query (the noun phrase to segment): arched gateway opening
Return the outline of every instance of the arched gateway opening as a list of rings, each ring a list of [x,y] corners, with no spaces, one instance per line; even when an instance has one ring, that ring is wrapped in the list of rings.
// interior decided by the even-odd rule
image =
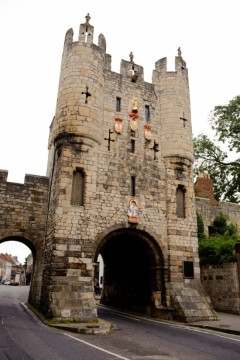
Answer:
[[[32,243],[27,239],[23,237],[19,236],[11,236],[0,239],[0,254],[4,255],[8,255],[0,265],[0,280],[5,280],[5,278],[10,281],[10,285],[30,285],[31,283],[33,273],[36,250]],[[8,264],[8,271],[6,271],[6,263],[10,261],[10,267]]]
[[[134,229],[121,229],[110,233],[103,239],[98,248],[95,259],[101,254],[104,264],[103,288],[100,300],[102,304],[109,305],[123,309],[143,313],[147,313],[153,315],[157,307],[166,304],[165,280],[163,254],[157,242],[146,232]]]
[[[16,243],[20,243],[25,245],[29,248],[29,252],[32,256],[26,263],[22,265],[22,269],[21,270],[22,274],[21,279],[21,285],[29,285],[28,302],[37,307],[39,300],[41,285],[41,281],[38,281],[39,277],[41,279],[42,274],[41,255],[42,254],[41,250],[38,250],[31,240],[25,237],[17,235],[12,234],[11,236],[5,236],[0,239],[0,244],[10,241],[15,241]],[[17,246],[16,248],[16,256],[17,254]],[[12,278],[13,273],[10,277]]]

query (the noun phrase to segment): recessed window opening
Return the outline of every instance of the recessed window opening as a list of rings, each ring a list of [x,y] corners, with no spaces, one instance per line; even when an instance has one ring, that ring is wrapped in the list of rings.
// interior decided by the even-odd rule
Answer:
[[[135,189],[135,185],[136,177],[135,176],[131,176],[131,196],[135,196],[136,193]]]
[[[135,152],[135,140],[133,139],[131,139],[131,145],[130,152],[133,153]]]
[[[183,274],[185,278],[194,278],[194,270],[193,261],[183,261]]]
[[[84,194],[84,182],[85,178],[84,173],[82,169],[76,169],[73,174],[72,192],[71,199],[71,205],[83,206]]]
[[[150,109],[149,105],[145,105],[145,120],[146,122],[150,121]]]
[[[116,97],[116,111],[119,112],[121,111],[121,98],[120,97]]]
[[[216,233],[216,231],[215,231],[213,226],[208,226],[208,236],[210,236],[210,237],[215,235]]]
[[[176,193],[177,211],[177,217],[180,218],[185,218],[185,187],[182,185],[178,185],[178,187]]]

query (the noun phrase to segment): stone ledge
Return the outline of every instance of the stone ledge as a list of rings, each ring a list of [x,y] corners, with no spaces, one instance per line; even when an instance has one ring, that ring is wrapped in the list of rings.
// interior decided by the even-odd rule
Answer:
[[[98,319],[98,321],[94,322],[79,323],[77,322],[54,322],[50,320],[48,320],[31,305],[28,303],[22,303],[22,305],[32,316],[36,316],[41,322],[50,327],[53,327],[62,330],[84,334],[92,335],[101,334],[108,334],[114,328],[113,324],[110,323],[104,320]]]

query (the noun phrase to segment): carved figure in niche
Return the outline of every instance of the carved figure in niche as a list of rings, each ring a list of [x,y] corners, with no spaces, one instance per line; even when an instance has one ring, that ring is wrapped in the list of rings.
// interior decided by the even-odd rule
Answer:
[[[120,134],[122,131],[122,124],[123,120],[120,118],[115,118],[115,131]]]
[[[136,200],[130,200],[129,204],[128,213],[128,221],[132,223],[136,223],[138,222],[138,218],[139,210]]]

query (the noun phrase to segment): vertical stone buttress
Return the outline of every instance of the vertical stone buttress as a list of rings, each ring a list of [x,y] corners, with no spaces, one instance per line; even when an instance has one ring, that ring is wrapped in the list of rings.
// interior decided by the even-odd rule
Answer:
[[[169,264],[169,280],[172,303],[176,310],[176,316],[181,320],[191,320],[195,318],[208,318],[212,315],[211,306],[204,295],[201,290],[197,230],[196,213],[192,167],[194,159],[193,152],[191,117],[188,72],[185,61],[182,58],[180,51],[175,58],[175,71],[167,72],[167,61],[165,57],[156,62],[153,74],[153,83],[159,95],[160,119],[160,143],[162,156],[165,162],[166,180],[167,237],[168,244]],[[190,266],[193,269],[191,275],[184,273],[184,265]],[[178,190],[182,197],[178,198]],[[178,207],[181,208],[179,213]]]
[[[68,30],[66,34],[63,52],[56,111],[51,128],[49,143],[49,156],[47,173],[50,178],[50,188],[48,220],[47,224],[45,269],[44,273],[41,303],[41,309],[48,317],[61,320],[66,319],[81,321],[88,321],[97,317],[92,282],[93,273],[92,252],[85,246],[88,239],[82,238],[81,227],[81,220],[84,210],[82,206],[71,206],[71,195],[74,170],[83,168],[82,158],[89,150],[99,143],[102,136],[103,106],[103,95],[104,79],[103,75],[105,56],[105,40],[102,35],[100,47],[93,44],[94,27],[89,24],[89,16],[86,16],[86,22],[80,25],[78,41],[74,42],[72,29]],[[91,177],[97,170],[91,169]],[[90,186],[87,181],[86,188]]]

